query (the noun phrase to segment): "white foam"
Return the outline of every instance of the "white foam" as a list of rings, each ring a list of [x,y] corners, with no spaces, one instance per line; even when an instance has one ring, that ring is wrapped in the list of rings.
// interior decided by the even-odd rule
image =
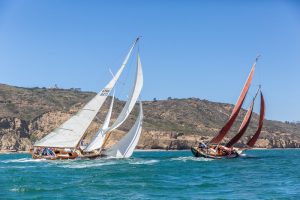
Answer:
[[[134,161],[129,163],[129,164],[138,165],[143,165],[143,164],[147,165],[151,165],[155,163],[158,163],[160,161],[158,160],[143,160],[141,161]]]
[[[25,188],[13,188],[9,190],[12,192],[25,192]]]
[[[41,162],[46,160],[44,159],[39,159],[25,158],[21,158],[19,159],[15,159],[0,161],[0,162],[5,163],[20,163],[35,162]]]
[[[69,163],[71,164],[63,165],[62,165],[58,167],[69,168],[73,168],[77,169],[82,168],[89,168],[102,166],[111,165],[117,164],[117,162],[95,162],[97,163],[93,162],[91,164],[91,161],[87,161],[83,163]]]
[[[11,168],[16,169],[23,169],[30,168],[34,168],[37,166],[7,166],[9,167],[4,167],[2,168],[6,168],[13,169]]]
[[[191,161],[197,161],[204,162],[211,161],[214,159],[208,158],[199,157],[199,158],[191,156],[187,156],[189,157],[184,157],[172,158],[171,161],[184,161],[182,162]]]

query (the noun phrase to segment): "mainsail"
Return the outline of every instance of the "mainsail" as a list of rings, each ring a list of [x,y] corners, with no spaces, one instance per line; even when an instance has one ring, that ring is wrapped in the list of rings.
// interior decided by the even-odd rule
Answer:
[[[102,90],[91,100],[80,110],[72,117],[60,126],[54,130],[45,137],[35,143],[34,146],[47,147],[70,148],[76,148],[85,132],[96,115],[109,94],[112,89],[115,85],[117,81],[124,69],[135,46],[139,39],[137,38],[128,53],[120,68],[116,74],[113,78],[106,86],[103,90]]]
[[[265,114],[265,103],[264,98],[262,92],[260,92],[261,98],[260,109],[260,113],[258,129],[257,130],[253,137],[249,140],[247,144],[249,147],[253,147],[255,144],[261,132],[263,126],[263,122]]]
[[[254,63],[246,81],[241,93],[233,110],[229,119],[225,125],[220,131],[219,134],[214,137],[209,143],[216,144],[220,143],[232,126],[239,113],[240,109],[241,109],[246,96],[252,81],[253,75],[255,70],[257,59],[256,59],[255,63]]]
[[[105,133],[104,130],[108,128],[111,117],[113,107],[114,99],[114,94],[113,94],[111,103],[107,114],[104,122],[101,128],[100,128],[96,134],[96,135],[92,141],[84,150],[85,151],[92,151],[92,150],[100,148],[102,145],[105,137]]]
[[[131,156],[139,140],[142,129],[143,113],[142,107],[142,103],[140,101],[140,109],[138,117],[135,123],[128,133],[117,143],[110,148],[105,151],[104,153],[106,156],[118,158],[127,158]]]

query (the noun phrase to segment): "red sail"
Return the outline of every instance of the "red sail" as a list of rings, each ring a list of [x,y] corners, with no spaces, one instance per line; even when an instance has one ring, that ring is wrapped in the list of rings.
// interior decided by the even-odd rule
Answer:
[[[261,93],[261,102],[259,123],[258,128],[256,132],[253,137],[249,140],[247,144],[249,147],[253,147],[255,144],[261,132],[263,126],[263,122],[265,114],[265,103],[264,98],[262,92]]]
[[[247,93],[251,84],[253,75],[255,70],[256,64],[256,62],[255,62],[252,67],[252,68],[248,77],[241,93],[235,106],[229,119],[225,125],[220,131],[218,135],[213,138],[210,142],[211,143],[216,144],[220,143],[225,136],[228,132],[233,124],[238,115],[244,101]]]
[[[233,137],[226,145],[226,147],[232,147],[235,143],[239,141],[239,140],[243,135],[246,131],[251,120],[252,113],[254,104],[254,100],[255,100],[254,98],[247,112],[239,129],[238,134]]]

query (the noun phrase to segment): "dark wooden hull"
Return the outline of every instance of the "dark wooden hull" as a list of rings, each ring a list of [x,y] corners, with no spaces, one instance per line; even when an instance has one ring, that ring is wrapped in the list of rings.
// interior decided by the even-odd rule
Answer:
[[[197,157],[209,158],[214,159],[228,159],[235,158],[239,157],[239,154],[236,152],[233,153],[229,155],[220,156],[212,155],[209,154],[204,151],[202,151],[198,148],[194,147],[191,147],[191,150],[194,156]]]

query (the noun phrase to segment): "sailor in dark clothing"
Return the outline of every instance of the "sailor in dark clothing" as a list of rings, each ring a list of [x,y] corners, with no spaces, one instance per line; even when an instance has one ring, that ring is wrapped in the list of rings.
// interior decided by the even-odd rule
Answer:
[[[42,155],[45,156],[54,156],[54,155],[53,151],[49,148],[44,148],[42,151]]]
[[[205,144],[202,142],[200,142],[198,147],[202,149],[207,148],[206,144]]]

